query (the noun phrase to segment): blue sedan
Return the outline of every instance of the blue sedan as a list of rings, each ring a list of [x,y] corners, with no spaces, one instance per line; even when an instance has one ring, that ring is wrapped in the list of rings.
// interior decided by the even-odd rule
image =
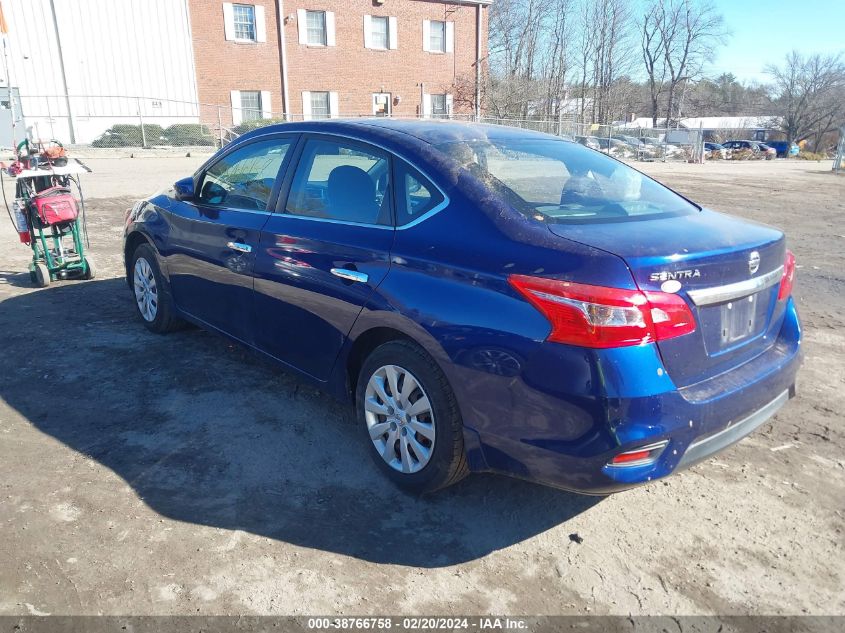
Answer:
[[[166,333],[188,322],[231,338],[352,404],[362,439],[385,474],[402,487],[421,493],[444,487],[477,470],[506,473],[574,491],[605,494],[659,478],[704,459],[752,432],[794,396],[802,332],[791,292],[796,264],[781,231],[704,209],[622,163],[573,142],[526,130],[451,122],[378,119],[274,125],[244,135],[209,159],[194,175],[129,209],[125,227],[125,269],[142,323],[153,332]]]

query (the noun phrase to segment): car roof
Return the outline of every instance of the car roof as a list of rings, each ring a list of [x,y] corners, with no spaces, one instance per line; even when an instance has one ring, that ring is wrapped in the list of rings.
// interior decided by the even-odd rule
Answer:
[[[403,137],[437,145],[446,143],[487,140],[541,139],[567,141],[558,137],[538,132],[501,125],[485,124],[470,122],[430,119],[359,118],[361,119],[337,119],[277,124],[259,128],[238,138],[245,139],[258,135],[276,132],[318,132],[330,134],[349,134],[358,136],[369,131],[375,133],[387,133],[397,142],[401,143]]]

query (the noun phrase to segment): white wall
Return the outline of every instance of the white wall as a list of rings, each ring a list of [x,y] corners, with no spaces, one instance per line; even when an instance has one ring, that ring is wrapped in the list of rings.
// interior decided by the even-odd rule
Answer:
[[[70,107],[77,142],[89,142],[114,123],[137,122],[139,104],[146,122],[167,125],[176,122],[198,122],[197,94],[187,0],[54,0],[69,93],[72,97]],[[64,143],[70,142],[68,108],[61,76],[56,35],[49,0],[4,0],[2,4],[9,29],[9,57],[11,85],[19,88],[27,126],[37,125],[40,136],[46,138],[53,134]],[[134,97],[150,97],[139,103]]]

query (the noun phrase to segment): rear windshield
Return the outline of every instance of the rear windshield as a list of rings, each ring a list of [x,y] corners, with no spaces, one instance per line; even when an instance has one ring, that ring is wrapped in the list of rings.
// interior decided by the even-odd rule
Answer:
[[[461,141],[442,144],[437,148],[453,158],[493,189],[518,210],[534,219],[556,223],[618,222],[685,215],[697,212],[699,208],[655,181],[620,162],[576,143],[551,139],[525,139],[517,140],[487,139],[480,141]]]

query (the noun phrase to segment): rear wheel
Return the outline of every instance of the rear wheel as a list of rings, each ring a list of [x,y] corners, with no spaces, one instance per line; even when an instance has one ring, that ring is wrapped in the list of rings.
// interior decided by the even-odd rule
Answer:
[[[133,252],[131,270],[133,291],[137,310],[145,326],[150,330],[157,333],[166,333],[180,328],[184,323],[174,315],[174,308],[167,284],[158,266],[156,254],[152,247],[147,244],[142,244]]]
[[[444,374],[433,360],[418,346],[408,341],[391,341],[380,346],[366,359],[359,374],[356,391],[357,417],[371,447],[371,456],[386,475],[401,487],[419,493],[430,492],[453,484],[468,474],[463,442],[462,423],[455,396]]]

